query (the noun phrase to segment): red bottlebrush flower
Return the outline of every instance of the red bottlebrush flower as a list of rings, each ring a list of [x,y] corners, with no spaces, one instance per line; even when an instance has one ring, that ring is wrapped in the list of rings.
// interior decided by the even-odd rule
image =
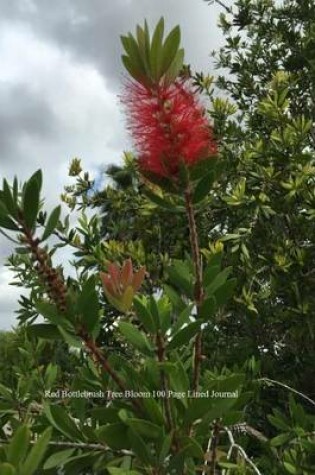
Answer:
[[[141,83],[130,81],[127,85],[123,98],[123,102],[127,108],[127,115],[129,119],[129,126],[139,157],[139,164],[141,169],[165,177],[174,177],[178,172],[180,163],[184,162],[188,167],[217,153],[217,147],[212,135],[212,130],[204,114],[204,109],[198,101],[188,82],[182,81],[177,81],[169,85],[159,85],[154,89],[148,88]]]

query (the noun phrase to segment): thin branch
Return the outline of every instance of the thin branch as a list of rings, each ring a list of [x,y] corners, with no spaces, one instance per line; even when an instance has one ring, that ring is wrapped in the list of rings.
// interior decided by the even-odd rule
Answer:
[[[222,7],[227,13],[232,14],[233,14],[233,13],[232,9],[224,4],[223,1],[219,0],[212,0],[208,1],[210,0],[206,1],[211,5],[211,4],[216,3]]]
[[[170,401],[168,389],[169,390],[167,377],[164,370],[162,368],[160,371],[162,388],[165,393],[164,401],[165,413],[168,429],[171,430],[174,428],[173,425],[172,415]],[[159,331],[156,336],[157,352],[158,361],[162,364],[165,360],[165,352],[164,341]]]
[[[310,398],[304,394],[289,386],[285,384],[278,381],[267,378],[262,378],[257,380],[260,381],[273,384],[282,387],[299,396],[303,399],[309,402],[309,403],[315,407],[315,401]]]
[[[3,234],[6,238],[7,239],[15,244],[20,244],[19,241],[14,240],[12,237],[11,237],[5,232],[1,229],[0,228],[0,233]]]
[[[113,451],[111,448],[102,444],[94,443],[67,442],[65,441],[50,441],[48,445],[53,446],[65,448],[71,448],[87,450],[108,451]],[[125,449],[121,449],[116,451],[124,455],[129,455],[134,456],[133,452]],[[5,446],[9,444],[11,440],[0,439],[0,446]],[[31,440],[29,444],[36,444],[37,440]]]
[[[109,362],[102,352],[97,346],[94,341],[82,332],[79,335],[83,341],[90,352],[94,359],[104,370],[124,393],[128,390],[124,382],[114,370],[111,366]],[[142,412],[143,410],[140,400],[136,398],[132,398],[131,402],[135,409]]]
[[[251,460],[248,456],[245,451],[240,445],[235,443],[234,438],[232,433],[228,427],[225,427],[224,429],[228,436],[229,437],[230,447],[227,456],[228,461],[231,457],[234,449],[236,449],[243,458],[245,462],[253,468],[254,472],[258,475],[263,475],[259,470],[257,467]],[[227,475],[227,471],[225,468],[222,473],[222,475]]]
[[[200,309],[203,299],[202,270],[201,261],[198,238],[197,229],[194,212],[192,198],[192,192],[189,182],[185,191],[185,205],[188,218],[190,239],[192,254],[195,270],[195,287],[194,294],[197,311]],[[194,365],[193,386],[193,390],[198,390],[200,375],[200,368],[202,357],[202,331],[200,331],[195,338],[194,353]]]

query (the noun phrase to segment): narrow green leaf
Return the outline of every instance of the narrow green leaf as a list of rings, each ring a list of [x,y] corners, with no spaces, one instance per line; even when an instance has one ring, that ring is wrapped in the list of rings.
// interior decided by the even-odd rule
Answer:
[[[125,68],[133,78],[140,82],[142,77],[140,73],[139,75],[139,72],[133,64],[129,57],[125,55],[122,55],[121,58]]]
[[[12,219],[6,216],[0,214],[0,227],[2,227],[6,229],[17,231],[19,230],[19,228]]]
[[[47,324],[44,323],[40,324],[33,324],[28,327],[27,326],[27,331],[28,335],[49,340],[52,340],[61,339],[62,337],[59,331],[57,326],[52,324]]]
[[[106,444],[110,447],[115,450],[127,449],[130,448],[130,444],[128,443],[127,436],[127,432],[128,428],[123,422],[117,422],[119,423],[108,424],[99,428],[96,433],[99,441]]]
[[[164,426],[165,420],[164,422],[164,417],[160,406],[158,402],[153,398],[143,398],[142,403],[148,416],[151,420],[153,422],[160,425],[161,426],[159,427]]]
[[[167,85],[173,83],[178,76],[183,67],[184,57],[184,49],[179,49],[176,55],[174,60],[171,64],[164,77],[164,83]]]
[[[83,287],[77,301],[77,313],[82,316],[82,320],[85,326],[90,333],[92,332],[99,321],[99,301],[98,294],[96,290],[96,285],[94,276],[91,276],[83,285]]]
[[[46,240],[52,233],[55,229],[58,223],[60,216],[61,211],[61,207],[59,204],[52,212],[49,217],[42,237],[42,241]]]
[[[126,420],[126,424],[131,427],[141,436],[151,439],[158,439],[161,435],[161,426],[156,425],[149,421],[140,419],[133,418],[129,418]]]
[[[283,433],[271,439],[270,443],[272,447],[274,447],[281,446],[286,444],[292,439],[292,435],[288,433]]]
[[[171,212],[176,212],[179,210],[178,209],[175,205],[149,190],[150,189],[144,189],[143,192],[147,198],[155,204],[161,207],[162,208],[166,209]]]
[[[134,306],[139,320],[147,331],[150,333],[154,333],[157,329],[151,314],[147,307],[141,300],[137,295],[134,300]]]
[[[51,428],[47,428],[40,437],[36,443],[32,448],[30,452],[25,461],[23,468],[24,473],[28,475],[32,475],[39,467],[41,463],[47,449],[51,436],[52,430]]]
[[[226,281],[230,273],[232,268],[231,267],[227,267],[218,274],[216,276],[213,280],[206,288],[206,294],[209,296],[216,292],[217,289],[223,285]]]
[[[64,322],[64,317],[60,315],[60,314],[56,306],[56,305],[50,303],[50,302],[43,300],[35,302],[35,307],[38,313],[40,314],[46,319],[52,323],[56,325],[62,325]]]
[[[75,451],[75,449],[71,448],[72,449],[68,449],[57,452],[53,454],[45,461],[44,466],[43,465],[44,470],[48,470],[57,467],[61,468],[59,467],[63,466]]]
[[[16,475],[16,469],[11,464],[7,463],[2,463],[0,466],[0,471],[1,475]]]
[[[42,171],[43,170],[39,169],[30,177],[29,181],[36,181],[38,185],[39,190],[40,192],[42,188],[42,184],[43,178]]]
[[[195,335],[200,329],[201,323],[200,321],[196,321],[189,324],[185,327],[177,332],[173,337],[171,341],[169,342],[167,346],[168,350],[172,350],[180,346],[186,345]]]
[[[154,464],[154,458],[151,454],[148,446],[140,436],[133,429],[129,427],[128,431],[127,432],[128,439],[132,449],[136,454],[139,459],[146,465],[150,466],[150,465]]]
[[[120,322],[118,328],[120,332],[129,343],[143,353],[148,355],[152,355],[153,350],[150,345],[145,335],[136,328],[133,324],[126,322]]]
[[[206,175],[198,182],[194,191],[193,198],[193,203],[196,204],[202,201],[209,193],[213,185],[213,184],[215,177],[214,173],[209,173]]]
[[[142,58],[142,56],[136,41],[130,33],[127,38],[126,36],[121,36],[121,41],[130,61],[135,71],[137,71],[138,75],[141,77],[146,75],[146,71],[144,62],[144,58]]]
[[[204,300],[198,314],[198,317],[204,319],[204,320],[208,320],[214,315],[217,308],[216,301],[216,299],[212,296],[210,296],[210,297]]]
[[[161,74],[165,74],[174,60],[176,56],[180,43],[180,29],[177,25],[169,34],[166,39],[163,47],[162,56]]]
[[[150,52],[150,62],[152,74],[154,79],[158,82],[161,76],[161,69],[162,65],[161,58],[163,42],[164,28],[164,18],[162,17],[159,21],[156,27],[153,35],[151,47]]]
[[[203,278],[203,283],[204,287],[205,287],[209,286],[220,271],[220,265],[207,265],[204,271]]]
[[[34,227],[39,209],[40,191],[39,185],[37,179],[31,179],[26,183],[25,187],[23,199],[23,206],[24,218],[26,226],[30,229]]]
[[[26,455],[29,446],[30,438],[30,431],[26,425],[23,425],[18,428],[13,437],[8,447],[7,454],[7,461],[16,465],[23,461]]]
[[[6,207],[9,212],[13,217],[17,217],[17,205],[14,201],[13,195],[6,179],[3,179],[3,201]]]
[[[72,418],[71,419],[66,410],[62,407],[56,405],[52,406],[44,405],[44,412],[48,420],[56,429],[67,437],[71,440],[77,440],[81,441],[85,439],[84,438],[81,432]]]
[[[223,305],[233,296],[235,287],[236,287],[237,283],[237,279],[235,277],[234,279],[230,279],[217,289],[214,294],[217,306],[219,306]]]

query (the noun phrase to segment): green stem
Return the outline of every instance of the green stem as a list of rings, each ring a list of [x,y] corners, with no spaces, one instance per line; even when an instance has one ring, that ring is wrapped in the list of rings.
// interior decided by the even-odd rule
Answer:
[[[203,297],[202,270],[198,237],[192,198],[192,191],[189,181],[185,191],[185,202],[189,225],[190,241],[195,271],[195,280],[194,297],[197,309],[197,314],[203,301]],[[195,340],[194,351],[193,387],[193,390],[198,390],[200,375],[200,368],[202,357],[202,330],[196,336]]]

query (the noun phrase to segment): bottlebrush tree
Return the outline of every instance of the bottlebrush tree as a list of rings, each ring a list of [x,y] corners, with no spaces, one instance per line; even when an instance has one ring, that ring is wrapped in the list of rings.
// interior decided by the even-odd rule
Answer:
[[[110,258],[106,244],[100,241],[100,218],[96,215],[89,219],[84,212],[76,229],[69,230],[69,219],[62,220],[60,205],[49,216],[43,211],[41,198],[42,176],[40,169],[20,188],[16,177],[11,185],[4,179],[0,197],[0,227],[17,244],[16,253],[9,259],[19,283],[31,289],[29,297],[21,300],[20,322],[27,328],[29,339],[60,339],[78,350],[78,369],[65,388],[57,385],[58,368],[53,364],[30,373],[30,380],[11,388],[1,386],[0,418],[14,433],[2,430],[0,454],[0,474],[16,475],[41,473],[54,474],[60,468],[67,474],[81,473],[122,475],[157,474],[212,474],[261,473],[256,464],[235,441],[235,430],[241,428],[243,433],[249,432],[246,422],[246,404],[251,395],[245,388],[245,376],[242,372],[213,368],[203,351],[203,337],[208,328],[217,326],[215,317],[233,294],[237,280],[230,277],[231,268],[221,268],[222,250],[221,246],[206,250],[200,248],[196,213],[200,210],[209,191],[220,179],[220,152],[211,127],[190,81],[180,76],[183,60],[179,27],[174,28],[164,40],[164,23],[161,19],[151,38],[147,26],[137,28],[136,36],[121,37],[126,54],[122,58],[131,78],[125,85],[123,99],[137,154],[137,166],[150,197],[155,203],[183,216],[187,220],[190,253],[172,260],[165,270],[169,284],[160,285],[149,295],[140,294],[150,276],[143,266],[135,268],[130,259],[118,262]],[[62,266],[54,266],[53,260],[58,248],[67,245],[73,247],[76,258],[77,277],[65,277]],[[106,328],[119,344],[117,351],[101,343],[100,334]],[[276,443],[270,448],[265,437],[258,433],[268,455],[277,463]],[[114,308],[116,318],[107,322],[107,310]],[[301,415],[301,408],[292,401],[292,412]],[[51,245],[49,239],[52,234],[59,238],[59,244]],[[74,162],[72,172],[78,175],[80,163]],[[276,413],[274,420],[283,419]],[[44,322],[36,321],[40,315]]]

